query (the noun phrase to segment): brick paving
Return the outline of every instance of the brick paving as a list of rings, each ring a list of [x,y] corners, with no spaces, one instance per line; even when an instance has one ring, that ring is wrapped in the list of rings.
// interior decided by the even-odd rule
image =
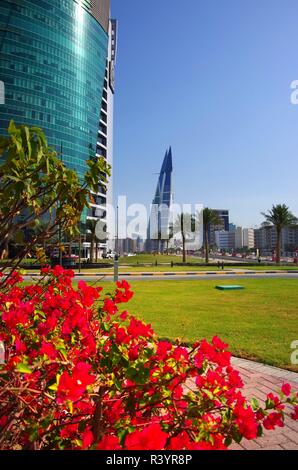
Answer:
[[[275,392],[286,382],[291,384],[294,390],[298,391],[298,373],[292,372],[251,361],[237,358],[232,358],[232,365],[238,370],[245,385],[243,392],[248,399],[255,397],[263,404],[265,400],[267,393],[271,392]],[[228,448],[232,450],[298,450],[298,422],[291,419],[287,410],[286,415],[285,426],[282,428],[277,428],[273,431],[264,430],[264,435],[256,440],[249,440],[243,439],[240,444],[234,444]]]

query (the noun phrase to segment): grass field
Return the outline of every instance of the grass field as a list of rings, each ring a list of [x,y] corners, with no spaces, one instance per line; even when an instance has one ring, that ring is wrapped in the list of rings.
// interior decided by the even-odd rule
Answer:
[[[135,295],[128,306],[130,312],[152,324],[155,330],[160,337],[172,339],[179,337],[187,343],[204,337],[210,339],[216,334],[229,344],[231,352],[237,356],[256,360],[280,367],[298,371],[298,367],[290,363],[291,347],[291,342],[298,339],[298,279],[253,279],[229,280],[220,278],[218,281],[212,280],[184,281],[159,281],[149,282],[143,281],[132,283]],[[245,286],[245,290],[224,292],[214,289],[217,283],[231,284],[236,282]],[[104,288],[108,289],[112,285],[104,283]]]
[[[263,270],[271,271],[278,270],[286,270],[284,271],[290,270],[294,270],[298,271],[298,265],[277,265],[271,264],[273,265],[261,266],[263,265],[250,266],[246,267],[244,264],[243,268],[246,270],[254,270],[252,271]],[[242,268],[240,267],[239,267],[237,268]]]
[[[149,266],[123,266],[119,265],[119,272],[127,273],[130,272],[180,272],[186,271],[190,272],[197,271],[219,271],[217,265],[211,266],[174,266],[172,267],[167,265]],[[89,273],[98,273],[113,272],[113,267],[109,268],[84,269],[80,272]],[[78,269],[74,271],[78,274]],[[230,267],[227,269],[231,269]],[[30,270],[27,271],[30,272]]]
[[[129,257],[125,256],[119,258],[119,264],[129,265],[134,264],[132,265],[139,264],[155,264],[156,262],[159,264],[163,264],[165,263],[170,264],[171,262],[176,263],[182,263],[182,256],[170,255],[164,255],[142,254],[137,255]],[[202,258],[187,256],[186,263],[199,263],[204,262]]]
[[[167,266],[163,265],[153,266],[119,266],[119,272],[182,272],[186,271],[190,272],[197,271],[221,271],[221,266],[219,269],[215,263],[214,265],[210,266],[195,266],[197,265],[189,266]],[[289,271],[293,270],[298,272],[298,267],[279,267],[271,266],[263,267],[255,266],[257,267],[236,266],[235,267],[228,264],[224,265],[224,271],[240,271],[238,270],[245,271]],[[112,272],[114,267],[101,269],[86,270],[83,272]]]

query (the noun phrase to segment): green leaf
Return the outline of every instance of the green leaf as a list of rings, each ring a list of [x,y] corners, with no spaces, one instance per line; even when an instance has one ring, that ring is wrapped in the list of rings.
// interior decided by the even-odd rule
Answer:
[[[59,384],[55,383],[48,387],[49,390],[57,391],[58,387],[58,385]]]
[[[251,401],[252,407],[254,411],[256,411],[260,408],[258,400],[256,398],[252,398]]]
[[[21,373],[31,374],[32,372],[32,371],[28,365],[24,363],[18,363],[16,367],[16,370]]]
[[[211,391],[207,389],[203,389],[204,392],[211,401],[214,397]]]
[[[231,437],[227,437],[225,440],[225,445],[226,447],[230,446],[232,442],[233,442]]]
[[[32,152],[30,140],[30,134],[29,130],[27,126],[24,126],[24,130],[26,138],[27,147],[28,149],[28,155],[30,159],[31,156],[31,152]]]
[[[8,131],[9,134],[15,133],[17,129],[16,128],[15,124],[13,120],[11,120],[9,124]]]
[[[233,439],[238,443],[240,443],[242,439],[243,436],[240,434],[238,430],[234,430],[233,435]]]
[[[257,437],[261,437],[263,434],[263,430],[261,425],[258,426]]]
[[[117,390],[121,392],[123,389],[123,388],[119,380],[115,378],[114,381],[115,385],[117,389]]]

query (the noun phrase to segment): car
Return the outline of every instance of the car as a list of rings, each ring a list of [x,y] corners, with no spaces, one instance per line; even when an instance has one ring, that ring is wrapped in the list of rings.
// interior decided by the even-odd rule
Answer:
[[[108,253],[107,253],[105,257],[108,259],[114,259],[116,255],[116,252],[110,252]]]

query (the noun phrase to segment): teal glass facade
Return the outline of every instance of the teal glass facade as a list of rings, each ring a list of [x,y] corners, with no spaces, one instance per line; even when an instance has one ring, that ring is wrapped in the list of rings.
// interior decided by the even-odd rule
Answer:
[[[0,0],[0,79],[5,84],[5,104],[0,106],[0,134],[5,135],[11,118],[18,124],[24,123],[40,127],[45,131],[49,144],[59,152],[62,144],[63,161],[81,176],[86,172],[85,162],[89,155],[90,144],[95,151],[96,147],[108,47],[108,35],[94,17],[81,6],[79,0]]]

